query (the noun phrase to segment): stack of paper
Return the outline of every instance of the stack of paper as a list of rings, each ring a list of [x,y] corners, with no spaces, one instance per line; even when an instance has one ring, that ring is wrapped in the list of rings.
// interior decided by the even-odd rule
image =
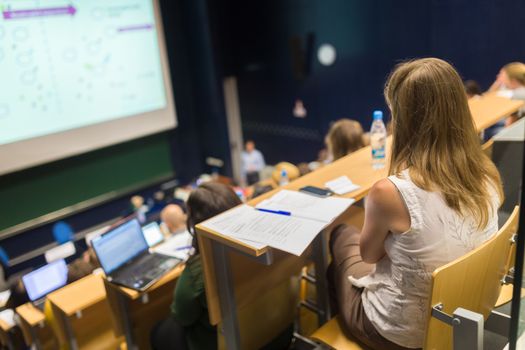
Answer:
[[[12,327],[16,325],[15,318],[14,320],[15,315],[14,310],[10,309],[6,309],[0,312],[0,319]]]
[[[269,246],[300,256],[319,232],[337,217],[353,203],[354,199],[334,198],[320,198],[297,192],[282,190],[269,199],[262,202],[255,208],[246,205],[242,205],[202,223],[202,226],[227,236],[241,240],[249,245],[258,247]]]
[[[192,241],[193,237],[188,231],[184,231],[184,232],[173,235],[164,242],[153,248],[152,247],[152,251],[158,254],[165,255],[171,257],[177,258],[186,262],[192,249]]]
[[[326,187],[336,194],[341,195],[354,191],[360,188],[360,186],[353,184],[351,180],[346,176],[342,176],[340,177],[330,181],[326,182]]]

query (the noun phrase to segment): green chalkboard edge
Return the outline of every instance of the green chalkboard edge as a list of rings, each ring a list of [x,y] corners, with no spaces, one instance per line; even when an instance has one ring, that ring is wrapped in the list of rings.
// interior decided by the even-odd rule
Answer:
[[[43,215],[38,217],[7,228],[0,231],[0,240],[5,239],[42,226],[49,223],[81,212],[124,196],[138,192],[146,188],[172,180],[174,177],[174,172],[168,172],[155,177],[118,190],[111,191],[86,200]]]

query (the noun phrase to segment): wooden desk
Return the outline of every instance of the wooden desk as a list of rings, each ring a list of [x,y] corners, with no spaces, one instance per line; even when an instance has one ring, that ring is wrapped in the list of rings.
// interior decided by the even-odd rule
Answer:
[[[475,98],[469,100],[469,105],[477,130],[481,131],[493,125],[502,119],[518,111],[525,103],[524,101],[518,100],[512,100],[502,97],[500,97],[493,93],[489,93],[477,99]]]
[[[10,350],[15,350],[15,346],[12,337],[11,333],[15,325],[11,325],[4,321],[4,320],[0,319],[0,343],[6,348]]]
[[[33,345],[39,350],[42,349],[48,349],[53,350],[58,348],[58,342],[50,326],[46,321],[44,313],[35,307],[31,303],[27,303],[16,308],[16,314],[18,315],[20,324],[25,341],[28,346]]]
[[[299,258],[282,253],[268,247],[256,249],[244,243],[197,225],[198,236],[203,263],[210,320],[214,324],[222,322],[227,349],[242,349],[237,314],[237,308],[252,301],[254,297],[242,290],[246,285],[259,291],[270,287],[295,271],[303,266],[306,259],[313,258],[316,272],[317,306],[320,310],[319,317],[321,325],[330,318],[330,314],[325,273],[328,262],[327,245],[327,235],[334,223],[320,233],[312,243],[311,258],[308,251]],[[342,175],[346,175],[361,188],[344,196],[362,200],[374,183],[387,176],[387,169],[373,170],[371,164],[371,147],[366,147],[302,177],[283,187],[285,189],[296,190],[307,185],[325,187],[325,183]],[[515,112],[524,104],[520,101],[514,101],[491,95],[469,102],[475,125],[479,131],[490,126],[505,117]],[[273,195],[281,189],[276,189],[247,203],[252,206]],[[355,207],[350,207],[336,222],[347,220],[352,217]],[[240,273],[238,266],[242,266],[246,270]],[[387,147],[388,151],[391,140],[389,137]]]
[[[101,315],[106,315],[111,312],[106,297],[106,293],[102,277],[97,275],[89,275],[64,287],[59,290],[52,293],[48,296],[59,330],[61,342],[67,342],[70,349],[117,349],[124,340],[115,336],[111,319],[106,317],[101,317]]]
[[[150,349],[149,338],[150,332],[153,326],[159,321],[168,317],[170,312],[170,308],[176,281],[184,269],[184,264],[181,264],[166,274],[146,291],[142,293],[134,290],[116,285],[103,279],[106,292],[110,308],[116,336],[124,336],[128,350],[141,349]]]

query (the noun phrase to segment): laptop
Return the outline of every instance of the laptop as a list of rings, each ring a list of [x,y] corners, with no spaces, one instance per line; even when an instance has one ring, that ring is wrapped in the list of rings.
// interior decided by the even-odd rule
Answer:
[[[146,241],[149,247],[152,247],[160,243],[164,240],[164,236],[158,223],[154,221],[142,227],[143,234]]]
[[[108,281],[130,288],[140,291],[144,291],[167,272],[179,264],[181,260],[157,254],[150,253],[139,222],[137,218],[133,217],[115,226],[101,236],[92,240],[92,246],[105,273]]]
[[[68,269],[64,259],[60,259],[46,265],[23,276],[21,278],[28,296],[34,306],[42,310],[43,310],[46,296],[50,293],[66,285],[67,283]]]

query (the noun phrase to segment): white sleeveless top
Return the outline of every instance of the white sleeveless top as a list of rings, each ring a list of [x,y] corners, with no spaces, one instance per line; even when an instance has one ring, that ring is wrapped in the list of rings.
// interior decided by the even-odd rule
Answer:
[[[399,345],[409,348],[422,348],[425,338],[427,319],[429,315],[429,304],[432,274],[435,269],[454,260],[475,248],[496,233],[498,229],[497,209],[499,205],[499,198],[493,190],[493,210],[486,228],[481,231],[477,230],[475,222],[469,217],[464,218],[448,207],[440,193],[423,191],[410,180],[407,169],[401,173],[401,178],[390,176],[389,180],[396,186],[403,199],[410,214],[411,226],[409,230],[401,234],[388,234],[384,244],[386,254],[376,265],[375,269],[371,274],[359,279],[349,278],[356,287],[365,287],[362,296],[363,308],[368,318],[380,334],[387,339]]]

